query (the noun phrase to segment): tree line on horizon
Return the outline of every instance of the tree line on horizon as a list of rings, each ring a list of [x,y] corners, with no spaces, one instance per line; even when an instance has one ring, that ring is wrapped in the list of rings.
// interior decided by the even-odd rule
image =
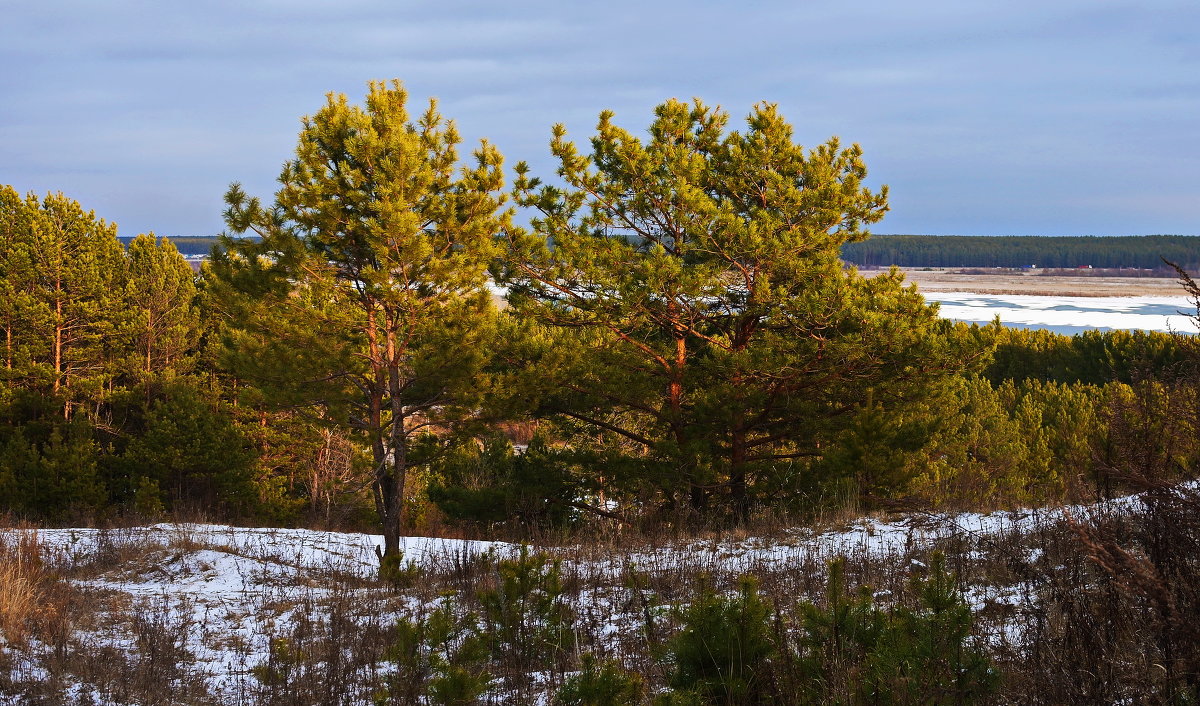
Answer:
[[[401,85],[372,83],[363,107],[334,94],[304,125],[273,200],[262,201],[233,184],[226,195],[228,233],[195,277],[170,240],[141,235],[123,250],[112,227],[62,195],[22,196],[11,187],[0,189],[0,314],[4,361],[0,376],[0,510],[44,521],[199,512],[229,519],[384,529],[384,566],[399,560],[399,536],[454,523],[464,531],[525,533],[584,522],[730,524],[839,506],[999,506],[1115,492],[1132,462],[1167,478],[1194,473],[1200,455],[1195,340],[1163,334],[1113,332],[1074,338],[945,322],[897,272],[869,278],[843,265],[843,247],[863,242],[887,209],[886,189],[868,190],[861,150],[832,140],[808,150],[794,143],[791,127],[771,104],[756,105],[741,131],[728,129],[728,115],[698,102],[661,104],[645,139],[629,134],[603,112],[587,152],[556,126],[551,136],[558,175],[542,178],[520,162],[508,186],[500,152],[484,141],[463,164],[456,128],[431,105],[414,118]],[[497,308],[491,282],[506,286],[506,306]]]
[[[847,262],[863,267],[950,267],[1066,269],[1085,268],[1157,270],[1168,276],[1174,276],[1174,272],[1164,260],[1189,269],[1200,267],[1200,236],[1174,235],[1114,236],[982,236],[876,235],[869,240],[847,244],[842,251]]]
[[[1200,236],[1172,235],[1112,236],[1019,236],[883,235],[875,234],[868,240],[848,243],[842,246],[842,257],[847,263],[867,268],[906,267],[1027,268],[1064,269],[1086,267],[1109,269],[1153,270],[1171,277],[1175,274],[1162,260],[1170,261],[1189,269],[1200,267]],[[221,236],[169,236],[171,243],[185,256],[208,256]],[[127,246],[134,238],[120,237],[121,242]]]

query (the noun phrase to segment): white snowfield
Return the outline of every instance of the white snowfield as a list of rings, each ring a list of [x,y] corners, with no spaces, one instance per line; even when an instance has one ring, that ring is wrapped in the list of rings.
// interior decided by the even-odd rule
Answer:
[[[160,572],[166,576],[156,579],[153,573],[126,581],[103,582],[133,593],[156,593],[180,590],[254,590],[255,578],[285,579],[297,576],[333,573],[363,578],[373,577],[378,571],[377,547],[383,548],[383,537],[378,535],[275,528],[245,528],[222,525],[192,524],[157,524],[152,526],[102,530],[94,529],[43,529],[38,531],[43,548],[52,562],[69,565],[85,562],[90,556],[111,546],[151,543],[170,549],[195,564],[215,564],[198,573],[181,566],[178,572],[164,566]],[[505,543],[404,536],[401,541],[405,559],[420,567],[466,555],[475,556],[489,551],[503,555],[513,546]],[[207,553],[203,560],[193,561],[195,554]]]
[[[383,543],[379,535],[193,524],[159,524],[150,526],[105,530],[69,528],[36,530],[48,562],[66,568],[87,566],[90,579],[74,582],[83,590],[124,597],[132,609],[172,627],[214,696],[232,702],[256,679],[252,668],[268,660],[272,635],[287,635],[290,624],[322,601],[353,595],[365,618],[386,625],[449,598],[398,595],[371,581],[378,571],[375,548]],[[752,570],[758,574],[821,562],[844,554],[900,558],[933,542],[964,533],[983,536],[1022,531],[1096,510],[1121,511],[1139,505],[1134,496],[1099,505],[988,514],[915,514],[888,520],[863,518],[842,529],[817,532],[802,528],[767,538],[699,540],[657,547],[532,549],[568,558],[563,569],[587,578],[587,587],[576,596],[576,612],[597,615],[601,634],[614,639],[633,628],[635,620],[621,610],[621,568],[633,565],[641,572],[673,571],[685,567],[737,575]],[[499,559],[519,553],[520,544],[410,537],[404,539],[405,560],[427,571],[446,572],[450,567],[470,564],[486,552]],[[138,649],[134,636],[109,632],[96,633],[95,642],[131,651]],[[11,541],[18,530],[0,529],[0,538]],[[28,663],[20,668],[36,676],[41,667]],[[87,691],[96,704],[108,703],[100,693]],[[978,609],[983,606],[972,588],[969,596]]]
[[[927,301],[939,303],[941,317],[959,321],[989,323],[997,314],[1005,325],[1040,327],[1067,327],[1161,331],[1174,331],[1193,334],[1198,332],[1195,320],[1187,317],[1196,310],[1186,297],[1081,297],[979,294],[950,292],[922,292]]]
[[[291,583],[310,584],[304,577],[338,575],[369,580],[379,571],[375,548],[383,545],[382,535],[273,528],[251,528],[202,524],[158,524],[150,526],[103,530],[74,528],[37,530],[49,562],[66,566],[84,563],[110,545],[159,544],[167,553],[167,565],[115,567],[112,574],[91,583],[135,594],[162,595],[184,593],[232,596],[258,593],[265,587]],[[1138,501],[1135,495],[1095,505],[988,513],[915,514],[896,519],[861,518],[842,529],[817,532],[802,527],[775,537],[734,540],[702,540],[650,549],[631,546],[628,551],[611,553],[597,561],[608,566],[629,561],[646,569],[674,561],[720,562],[731,573],[754,567],[784,566],[820,557],[867,553],[881,556],[905,552],[960,533],[984,535],[1026,531],[1042,524],[1096,510],[1132,508]],[[404,563],[427,571],[457,560],[477,558],[486,553],[501,559],[518,554],[522,546],[514,543],[422,537],[403,537]],[[532,551],[578,555],[571,549],[528,547]],[[0,535],[13,531],[0,529]]]

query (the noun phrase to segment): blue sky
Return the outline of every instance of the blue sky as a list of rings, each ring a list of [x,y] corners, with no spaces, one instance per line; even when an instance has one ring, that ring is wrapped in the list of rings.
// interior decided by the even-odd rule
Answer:
[[[221,198],[228,183],[240,180],[251,193],[269,197],[281,164],[291,155],[302,116],[317,110],[330,90],[361,100],[368,79],[403,79],[415,102],[435,95],[469,143],[487,136],[513,163],[524,159],[545,176],[554,169],[546,148],[552,123],[563,122],[575,139],[586,143],[600,109],[614,109],[621,125],[644,129],[655,105],[670,97],[696,98],[725,107],[738,121],[759,99],[779,103],[805,146],[834,136],[863,145],[872,183],[890,185],[892,210],[875,233],[1105,235],[1164,233],[1200,234],[1200,3],[1169,0],[996,0],[706,2],[656,1],[486,3],[281,0],[216,0],[197,3],[45,0],[6,6],[0,36],[0,181],[23,191],[61,191],[119,225],[121,234],[208,235],[221,231]]]

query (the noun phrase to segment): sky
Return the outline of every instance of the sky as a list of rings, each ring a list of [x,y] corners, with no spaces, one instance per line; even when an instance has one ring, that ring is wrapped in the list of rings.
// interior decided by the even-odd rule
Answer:
[[[601,110],[613,109],[620,125],[642,134],[656,105],[673,96],[722,106],[737,127],[756,101],[774,102],[794,126],[797,142],[812,147],[833,136],[862,145],[872,185],[889,184],[891,212],[872,232],[983,235],[1086,235],[1200,234],[1200,4],[1192,0],[908,0],[795,0],[730,2],[669,0],[494,3],[408,0],[206,0],[202,2],[45,0],[6,4],[0,25],[0,178],[21,192],[60,191],[119,226],[120,234],[212,235],[222,231],[222,196],[231,181],[266,199],[274,193],[279,169],[293,152],[302,116],[318,111],[329,91],[361,102],[369,79],[402,79],[415,105],[434,95],[469,145],[486,136],[512,163],[528,161],[537,175],[554,175],[547,147],[554,122],[585,147]]]

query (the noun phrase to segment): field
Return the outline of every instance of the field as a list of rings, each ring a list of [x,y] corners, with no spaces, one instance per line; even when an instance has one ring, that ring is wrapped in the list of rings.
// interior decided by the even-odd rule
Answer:
[[[1066,274],[1059,270],[1029,270],[962,268],[922,268],[903,270],[907,280],[916,283],[921,290],[933,292],[970,292],[984,294],[1009,294],[1082,297],[1145,296],[1179,296],[1183,293],[1178,282],[1172,277],[1130,276],[1109,270],[1082,270]]]
[[[0,529],[0,634],[0,704],[343,704],[426,703],[422,691],[455,665],[480,677],[484,691],[474,703],[547,703],[594,656],[644,679],[644,696],[665,692],[687,609],[705,587],[736,595],[742,576],[753,576],[770,611],[773,649],[802,649],[807,604],[828,611],[831,560],[843,557],[848,592],[890,614],[908,605],[920,612],[923,589],[942,557],[954,577],[953,590],[973,617],[965,648],[987,655],[1000,690],[986,702],[1123,703],[1136,694],[1171,692],[1176,672],[1162,668],[1163,658],[1187,660],[1194,650],[1175,642],[1194,633],[1186,618],[1198,595],[1190,572],[1175,579],[1157,572],[1179,556],[1116,546],[1113,535],[1134,542],[1149,533],[1187,552],[1200,511],[1200,494],[1186,485],[1084,506],[990,514],[908,514],[824,520],[815,528],[770,528],[687,537],[599,534],[587,541],[527,548],[511,544],[413,538],[406,540],[406,566],[397,584],[378,580],[372,549],[381,539],[372,535],[173,524],[111,529]],[[755,666],[772,703],[798,703],[799,673],[783,653]],[[448,620],[458,633],[444,643],[405,643],[415,634],[428,636]],[[855,690],[852,661],[832,665],[848,682],[821,688]],[[463,656],[472,634],[490,644],[490,655]],[[1157,613],[1165,599],[1173,614]]]

